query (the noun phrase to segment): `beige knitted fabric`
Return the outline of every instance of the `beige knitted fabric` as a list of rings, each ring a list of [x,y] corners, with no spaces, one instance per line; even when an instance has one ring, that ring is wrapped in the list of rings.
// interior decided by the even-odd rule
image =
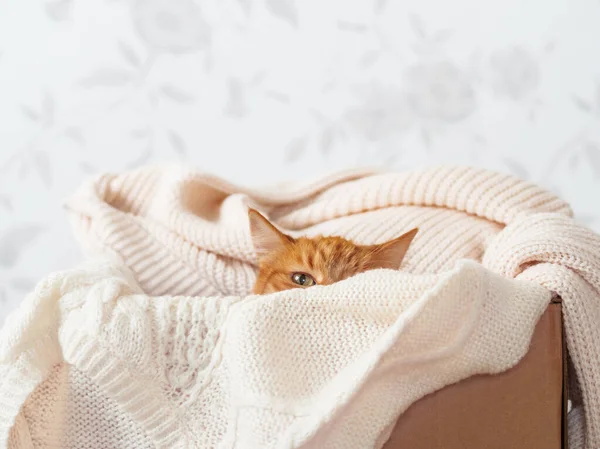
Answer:
[[[575,387],[571,424],[572,448],[600,448],[600,237],[572,221],[568,206],[546,191],[507,176],[469,168],[443,167],[416,172],[383,174],[343,173],[303,185],[287,185],[254,191],[240,188],[215,178],[175,168],[148,168],[119,175],[106,175],[84,186],[68,204],[77,233],[90,255],[109,256],[112,261],[54,275],[42,282],[8,321],[0,336],[0,447],[223,448],[380,448],[399,413],[423,395],[476,373],[500,372],[514,365],[525,354],[534,326],[554,291],[563,297],[567,340]],[[255,256],[248,233],[247,205],[260,209],[291,235],[339,234],[365,244],[381,242],[417,225],[421,230],[405,259],[404,273],[382,270],[365,273],[335,285],[264,296],[247,296],[255,277]]]

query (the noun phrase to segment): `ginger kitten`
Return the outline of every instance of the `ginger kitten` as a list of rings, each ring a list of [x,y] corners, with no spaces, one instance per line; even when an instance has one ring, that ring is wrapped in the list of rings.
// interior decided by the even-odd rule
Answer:
[[[307,238],[303,237],[295,239],[281,232],[255,209],[249,209],[249,218],[252,241],[259,258],[259,273],[253,290],[254,294],[266,294],[294,288],[304,288],[316,285],[329,285],[365,271],[380,268],[395,269],[399,268],[409,246],[418,231],[416,228],[388,242],[376,245],[362,246],[337,236]]]

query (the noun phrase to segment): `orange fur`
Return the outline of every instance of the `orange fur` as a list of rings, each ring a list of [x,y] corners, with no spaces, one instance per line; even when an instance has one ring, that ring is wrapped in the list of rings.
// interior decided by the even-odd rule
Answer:
[[[250,228],[255,248],[259,257],[259,272],[254,288],[254,294],[265,294],[295,288],[307,288],[295,283],[292,278],[295,273],[308,274],[318,285],[327,285],[340,281],[364,271],[381,268],[398,269],[407,250],[418,229],[414,229],[391,241],[377,245],[358,245],[344,238],[335,236],[321,236],[313,238],[302,237],[295,239],[281,232],[256,210],[249,210]]]

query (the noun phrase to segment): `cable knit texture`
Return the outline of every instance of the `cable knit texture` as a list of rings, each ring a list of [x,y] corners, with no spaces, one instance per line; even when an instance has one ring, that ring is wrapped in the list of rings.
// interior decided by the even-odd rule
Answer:
[[[382,447],[393,423],[414,401],[435,390],[478,373],[498,373],[515,365],[526,352],[536,323],[555,292],[562,297],[572,382],[569,427],[573,449],[600,448],[600,237],[572,220],[569,206],[543,189],[508,176],[472,168],[442,167],[403,173],[342,172],[313,182],[244,189],[217,178],[175,167],[150,167],[122,174],[103,175],[83,186],[67,204],[79,241],[95,261],[81,268],[52,275],[42,281],[7,321],[0,337],[0,448],[270,448],[361,449]],[[417,226],[421,229],[404,261],[402,272],[376,269],[333,285],[260,296],[248,295],[256,276],[256,258],[248,231],[247,206],[256,207],[291,235],[337,234],[363,244],[381,243]]]

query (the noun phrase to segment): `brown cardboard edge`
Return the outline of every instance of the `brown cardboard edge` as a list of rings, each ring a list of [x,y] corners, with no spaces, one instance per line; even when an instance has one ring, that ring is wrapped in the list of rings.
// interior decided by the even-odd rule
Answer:
[[[562,420],[562,426],[563,448],[568,449],[568,377],[567,350],[564,325],[564,320],[561,320],[562,324],[562,352],[563,374],[563,398],[562,409],[563,413]]]
[[[562,378],[563,382],[562,387],[562,416],[561,425],[562,443],[563,449],[568,449],[568,375],[567,352],[566,339],[565,335],[564,320],[561,318],[561,330],[562,352],[562,361],[563,373]],[[562,299],[558,296],[554,296],[551,301],[552,304],[558,304],[558,307],[561,307],[561,316],[562,314]]]
[[[554,379],[552,391],[553,404],[552,421],[552,428],[554,436],[552,447],[565,449],[567,446],[568,429],[566,417],[567,415],[567,390],[568,380],[565,375],[567,367],[567,357],[562,304],[561,298],[553,298],[548,300],[548,309],[544,312],[547,316],[545,321],[549,326],[543,326],[547,329],[552,329],[553,339],[553,343],[551,347],[554,361],[552,370]],[[392,442],[388,441],[389,447],[404,447],[398,437],[396,432],[396,437]],[[528,446],[518,445],[517,446],[524,448]],[[459,447],[474,447],[464,445]],[[390,436],[395,435],[393,430]],[[506,409],[509,414],[510,409]],[[538,328],[540,323],[535,327]],[[541,429],[544,429],[543,424]]]

